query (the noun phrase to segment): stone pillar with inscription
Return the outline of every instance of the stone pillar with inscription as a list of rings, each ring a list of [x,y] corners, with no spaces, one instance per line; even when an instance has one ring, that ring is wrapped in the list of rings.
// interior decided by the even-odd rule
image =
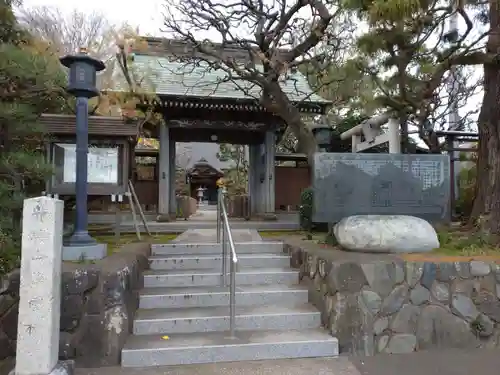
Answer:
[[[176,143],[173,139],[169,139],[169,188],[170,197],[169,198],[169,212],[171,218],[175,218],[177,209],[176,204],[176,179],[177,175],[176,170]]]
[[[72,362],[58,362],[61,294],[62,243],[63,225],[63,201],[46,197],[39,197],[25,200],[23,212],[23,222],[22,245],[20,279],[20,294],[17,343],[16,366],[11,374],[20,375],[71,374],[74,366]]]
[[[170,214],[170,155],[170,145],[169,128],[164,124],[160,124],[159,141],[159,158],[158,162],[159,166],[159,181],[158,204],[158,214],[157,221],[169,221],[170,219],[169,212]]]

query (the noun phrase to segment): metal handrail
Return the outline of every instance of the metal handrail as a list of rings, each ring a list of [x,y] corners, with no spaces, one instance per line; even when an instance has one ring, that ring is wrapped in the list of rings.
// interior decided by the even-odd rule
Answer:
[[[222,261],[221,282],[222,286],[227,286],[226,275],[227,277],[227,259],[228,255],[227,246],[228,242],[231,253],[231,258],[229,274],[230,274],[230,280],[229,284],[230,290],[230,337],[235,337],[235,313],[236,299],[235,295],[236,291],[236,268],[238,260],[235,249],[235,247],[229,222],[226,208],[225,197],[226,192],[225,188],[221,188],[218,193],[217,216],[217,242],[222,244]]]

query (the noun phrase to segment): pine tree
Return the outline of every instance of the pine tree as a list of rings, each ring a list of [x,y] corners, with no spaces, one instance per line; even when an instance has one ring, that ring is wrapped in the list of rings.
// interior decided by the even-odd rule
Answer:
[[[43,182],[51,173],[50,164],[46,162],[44,154],[44,132],[37,122],[43,112],[61,112],[65,105],[64,96],[65,76],[56,58],[48,53],[46,48],[19,27],[12,9],[13,0],[0,0],[0,83],[0,275],[12,268],[19,262],[20,248],[21,219],[23,200],[31,195],[39,195],[44,186]]]

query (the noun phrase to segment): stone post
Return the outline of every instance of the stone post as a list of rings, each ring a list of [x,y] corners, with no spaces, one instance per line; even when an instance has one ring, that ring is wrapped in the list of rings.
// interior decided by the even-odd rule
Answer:
[[[264,177],[265,178],[263,186],[264,190],[265,212],[267,214],[271,213],[274,214],[275,210],[275,162],[276,136],[274,130],[268,130],[265,135],[264,152],[265,159],[264,160],[264,168],[265,172]]]
[[[258,164],[259,162],[259,157],[260,145],[255,145],[253,144],[249,146],[249,164],[248,185],[248,189],[250,200],[250,214],[251,216],[257,213],[258,202],[260,198],[259,197],[259,190],[260,180]]]
[[[170,211],[170,159],[170,153],[169,128],[164,124],[160,124],[159,145],[159,156],[158,160],[159,168],[159,179],[158,210],[158,221],[169,221],[170,219],[169,215]]]
[[[23,211],[23,225],[20,282],[20,296],[18,322],[17,347],[15,375],[35,375],[61,374],[73,373],[73,362],[58,363],[60,318],[63,217],[64,201],[45,197],[25,199]]]
[[[177,175],[176,170],[176,142],[170,138],[168,143],[169,151],[169,195],[170,193],[169,202],[169,209],[170,217],[175,220],[176,216],[177,209],[176,200],[176,179]]]

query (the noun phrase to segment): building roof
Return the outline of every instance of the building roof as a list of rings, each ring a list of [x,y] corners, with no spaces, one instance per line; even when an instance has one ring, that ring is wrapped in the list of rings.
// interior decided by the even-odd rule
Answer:
[[[188,174],[192,176],[200,176],[211,175],[220,177],[224,175],[224,173],[220,170],[214,167],[209,163],[207,161],[205,158],[203,158],[194,163],[194,165],[188,170]]]
[[[137,124],[127,120],[122,117],[96,116],[88,116],[88,131],[89,135],[111,136],[121,136],[125,137],[137,135]],[[76,135],[76,115],[54,114],[42,114],[39,120],[39,123],[44,126],[47,133],[59,135],[66,134]]]
[[[178,57],[171,56],[165,49],[160,56],[158,51],[149,53],[133,53],[133,61],[130,65],[136,78],[140,81],[142,89],[159,96],[176,98],[183,97],[198,99],[220,99],[241,101],[245,102],[253,101],[261,96],[261,88],[246,81],[235,82],[228,79],[228,74],[225,70],[212,68],[204,61],[183,58],[181,62]],[[279,83],[290,100],[295,103],[329,105],[331,102],[317,95],[311,88],[305,76],[298,72],[289,72]],[[118,72],[114,80],[114,91],[128,91],[127,82],[121,77],[122,73]]]

